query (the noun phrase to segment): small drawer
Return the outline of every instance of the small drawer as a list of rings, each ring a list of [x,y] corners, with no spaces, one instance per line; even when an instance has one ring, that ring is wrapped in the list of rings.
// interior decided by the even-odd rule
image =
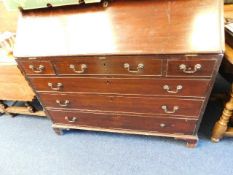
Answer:
[[[202,59],[186,60],[178,60],[170,59],[172,60],[168,60],[167,67],[167,77],[211,77],[213,73],[215,66],[216,60],[206,60]]]
[[[162,60],[154,57],[152,56],[143,56],[145,57],[139,56],[112,56],[110,57],[87,57],[69,58],[68,57],[66,61],[59,60],[55,61],[53,61],[56,71],[59,75],[114,75],[137,76],[161,76],[162,74]]]
[[[117,130],[118,129],[138,131],[147,131],[163,133],[178,134],[185,134],[190,135],[194,132],[196,125],[197,120],[185,119],[163,118],[158,117],[158,118],[151,116],[146,117],[142,116],[138,116],[118,114],[95,113],[83,112],[67,112],[63,111],[49,110],[48,112],[53,122],[57,124],[64,124],[73,126],[77,126],[90,128],[109,129]]]
[[[95,57],[91,58],[85,58],[85,57],[83,58],[69,59],[69,58],[61,60],[55,61],[53,61],[54,66],[58,75],[98,75],[98,74],[102,75],[106,74],[106,71],[103,64],[102,65],[102,61]]]
[[[131,56],[125,57],[127,56],[123,57],[113,57],[109,59],[108,68],[108,72],[109,70],[110,74],[117,74],[131,76],[162,76],[162,60],[157,58],[153,56]]]
[[[77,92],[107,94],[123,94],[136,95],[136,94],[148,96],[158,95],[169,96],[195,97],[205,97],[205,95],[208,90],[209,84],[209,80],[203,79],[170,79],[151,79],[129,78],[107,78],[75,77],[66,77],[60,78],[56,77],[44,78],[38,77],[29,78],[33,87],[39,92],[53,91],[62,92]]]
[[[41,93],[39,95],[41,101],[45,107],[54,108],[66,108],[83,110],[100,111],[116,112],[127,113],[150,114],[168,115],[181,116],[189,117],[198,118],[203,102],[202,100],[196,100],[173,98],[146,97],[139,97],[117,96],[102,95],[88,94],[83,95],[81,94],[53,94]]]
[[[49,61],[38,61],[32,60],[34,61],[19,61],[19,63],[23,69],[26,74],[29,75],[55,75],[55,72],[52,65]]]

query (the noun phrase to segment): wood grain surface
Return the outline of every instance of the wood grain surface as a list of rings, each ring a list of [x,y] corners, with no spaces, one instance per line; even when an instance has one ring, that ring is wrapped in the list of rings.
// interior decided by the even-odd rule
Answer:
[[[39,94],[40,98],[45,107],[56,108],[61,108],[85,110],[96,111],[105,111],[119,113],[119,112],[124,113],[131,113],[152,114],[167,115],[182,116],[186,116],[196,118],[198,118],[203,102],[202,100],[186,99],[170,98],[148,97],[131,97],[107,95],[96,95],[90,94],[86,95],[80,94]],[[68,100],[69,102],[66,107],[62,107],[55,101],[59,100],[62,105]],[[162,106],[166,106],[166,110],[162,109]],[[176,105],[178,108],[177,110],[173,110]]]
[[[157,56],[135,56],[137,57],[129,56],[114,56],[116,57],[111,57],[107,58],[103,57],[94,57],[80,58],[78,57],[74,60],[67,59],[62,61],[53,61],[54,65],[55,68],[58,75],[113,75],[124,75],[128,76],[130,75],[135,76],[133,75],[140,76],[161,76],[162,74],[162,60]],[[77,73],[74,71],[81,71],[82,69],[81,67],[83,64],[86,65],[86,69],[81,73]],[[75,67],[74,69],[70,69],[70,65],[74,65]],[[125,64],[128,64],[129,68],[125,67]],[[139,67],[139,65],[142,65],[142,68]]]
[[[66,7],[25,12],[19,21],[16,45],[14,55],[18,57],[73,55],[126,54],[155,54],[194,53],[222,53],[224,46],[222,10],[223,0],[203,0],[199,1],[195,0],[133,0],[130,1],[118,0],[112,2],[110,6],[106,9],[96,4],[82,6]]]
[[[56,131],[60,131],[56,128],[78,128],[119,132],[151,134],[183,138],[192,146],[196,145],[198,129],[216,76],[222,59],[224,47],[223,26],[223,0],[132,0],[128,1],[122,0],[112,1],[108,8],[104,9],[96,4],[81,6],[65,7],[30,11],[24,12],[19,21],[15,53],[20,69],[24,72],[45,108],[46,113],[52,120]],[[49,62],[48,69],[56,74],[28,74],[27,66],[29,62],[37,67],[42,61]],[[143,70],[138,68],[141,63],[145,66]],[[125,63],[129,64],[130,68],[124,67]],[[22,66],[20,62],[25,62],[26,67]],[[83,64],[87,65],[85,69],[81,68]]]
[[[52,121],[56,124],[67,124],[75,126],[93,127],[109,129],[122,129],[140,131],[154,131],[163,133],[180,134],[192,134],[196,125],[196,120],[180,119],[171,119],[161,118],[145,117],[141,116],[141,117],[130,115],[113,114],[95,113],[76,112],[72,112],[58,111],[52,110],[47,112],[51,115]],[[67,120],[72,120],[73,118],[74,122],[70,122]]]
[[[33,91],[26,80],[17,67],[17,65],[1,65],[0,63],[0,99],[3,100],[22,101],[32,101],[32,100],[35,96],[34,92]]]
[[[39,77],[37,78],[30,78],[30,81],[34,89],[39,92],[62,92],[77,93],[112,94],[136,95],[153,96],[170,96],[193,97],[204,98],[206,93],[209,88],[209,80],[187,79],[151,79],[129,78],[105,78],[95,77],[89,78],[67,77]],[[52,83],[54,88],[58,83],[62,83],[62,87],[58,91],[52,90],[48,83]],[[177,86],[181,85],[182,89],[176,93],[170,93],[163,88],[166,84],[170,89],[170,91],[177,91]]]

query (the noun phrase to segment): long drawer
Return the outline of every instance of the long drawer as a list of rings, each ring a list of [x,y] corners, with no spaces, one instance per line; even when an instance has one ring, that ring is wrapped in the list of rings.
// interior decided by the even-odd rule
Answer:
[[[159,57],[153,56],[116,56],[106,57],[104,56],[94,57],[66,57],[66,59],[62,58],[56,58],[54,59],[48,58],[43,61],[39,61],[36,57],[32,60],[19,60],[19,61],[27,75],[45,75],[54,74],[54,70],[57,75],[75,75],[79,76],[92,75],[108,75],[143,76],[162,76],[162,61]]]
[[[107,57],[103,56],[103,57],[99,56],[101,57],[77,57],[76,59],[58,60],[53,61],[54,66],[58,75],[120,75],[135,76],[133,75],[142,76],[161,76],[162,74],[162,60],[154,56],[115,56]]]
[[[183,119],[163,118],[157,117],[159,118],[128,115],[114,114],[97,113],[79,112],[67,112],[63,111],[49,110],[48,112],[52,120],[56,124],[64,124],[76,126],[110,129],[121,129],[139,131],[150,131],[163,133],[178,134],[192,134],[196,126],[196,120]]]
[[[198,118],[202,105],[203,101],[199,100],[195,100],[174,98],[145,97],[137,97],[115,96],[104,95],[86,94],[85,95],[79,94],[53,94],[41,93],[39,95],[42,102],[44,106],[52,108],[66,108],[86,110],[97,111],[106,111],[115,112],[134,113],[149,114],[172,115],[176,115],[193,117]]]
[[[208,89],[209,85],[209,80],[199,80],[195,79],[191,80],[185,79],[154,79],[120,78],[85,78],[69,77],[63,78],[55,77],[45,78],[47,77],[41,78],[30,78],[32,85],[36,91],[41,92],[68,92],[91,93],[119,94],[130,94],[134,95],[137,94],[150,96],[153,95],[177,96],[196,97],[204,97]]]

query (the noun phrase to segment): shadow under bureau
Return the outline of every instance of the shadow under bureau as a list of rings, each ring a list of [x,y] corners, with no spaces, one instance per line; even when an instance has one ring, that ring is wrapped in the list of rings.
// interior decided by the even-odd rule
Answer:
[[[192,147],[196,145],[198,139],[197,133],[222,57],[222,13],[220,0],[204,0],[200,2],[195,0],[177,1],[148,0],[140,1],[120,1],[115,1],[106,9],[93,4],[83,7],[56,8],[22,12],[18,27],[15,53],[19,67],[36,93],[48,116],[52,120],[54,131],[61,135],[62,129],[79,129],[99,131],[172,137],[187,141],[188,146]],[[203,24],[203,19],[208,22]]]

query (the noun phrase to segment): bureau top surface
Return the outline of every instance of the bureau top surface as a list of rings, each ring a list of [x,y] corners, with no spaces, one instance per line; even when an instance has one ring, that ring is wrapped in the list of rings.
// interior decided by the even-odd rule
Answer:
[[[146,54],[176,54],[199,53],[222,53],[224,40],[223,31],[222,6],[223,8],[222,0],[203,0],[199,1],[195,0],[113,0],[109,7],[105,9],[99,4],[94,4],[82,6],[73,6],[29,11],[23,12],[18,21],[18,26],[16,44],[14,54],[17,57],[59,56],[84,55],[123,55]]]

